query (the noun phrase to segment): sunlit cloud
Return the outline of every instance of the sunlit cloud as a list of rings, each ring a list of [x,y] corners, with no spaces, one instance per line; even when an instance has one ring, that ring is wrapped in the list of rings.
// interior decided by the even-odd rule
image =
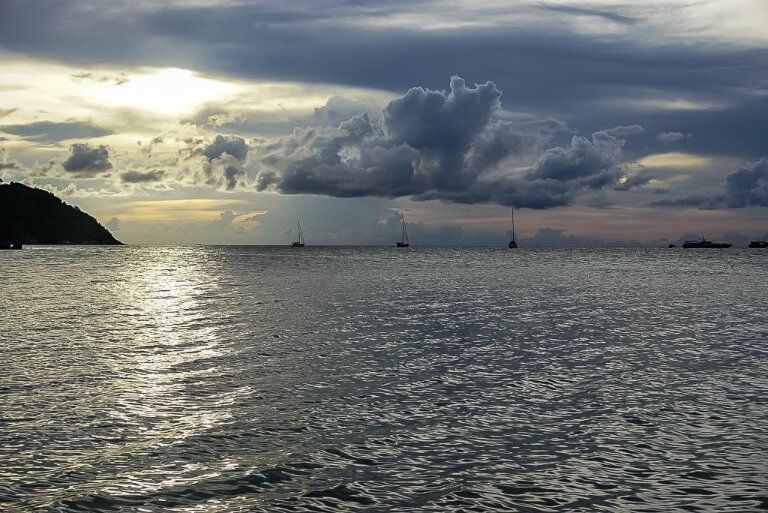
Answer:
[[[644,167],[655,168],[692,169],[706,167],[711,165],[713,161],[710,157],[677,152],[664,153],[649,155],[638,160],[636,163]]]
[[[169,68],[149,71],[138,74],[127,74],[125,84],[106,84],[87,87],[94,100],[113,107],[127,107],[172,115],[177,115],[186,113],[214,99],[225,101],[238,92],[238,87],[234,84],[202,77],[188,70]]]

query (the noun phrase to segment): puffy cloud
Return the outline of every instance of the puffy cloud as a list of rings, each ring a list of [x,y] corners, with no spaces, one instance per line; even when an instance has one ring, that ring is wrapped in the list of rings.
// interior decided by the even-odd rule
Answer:
[[[67,159],[62,162],[62,165],[67,172],[74,173],[78,176],[85,177],[92,176],[99,172],[105,171],[112,168],[112,164],[109,160],[109,151],[107,146],[101,145],[92,147],[87,143],[75,143],[70,146],[70,153]]]
[[[376,109],[370,105],[358,100],[337,95],[329,98],[324,106],[315,108],[311,120],[313,125],[325,125],[336,126],[342,122],[360,114],[367,113],[370,117],[377,114]]]
[[[680,198],[655,202],[654,206],[684,207],[705,209],[728,208],[763,207],[768,206],[768,158],[764,158],[748,163],[727,175],[720,191],[699,192]]]
[[[231,135],[217,135],[213,141],[198,149],[198,153],[204,156],[210,161],[220,157],[225,153],[233,157],[242,163],[247,156],[248,152],[250,148],[242,137]]]
[[[211,160],[203,165],[203,179],[204,183],[229,191],[245,186],[246,180],[246,172],[241,162],[233,156],[227,153],[222,153],[220,157]]]
[[[156,182],[162,180],[165,174],[165,172],[161,170],[152,170],[144,172],[134,170],[125,172],[120,174],[121,181],[125,183],[137,183]]]
[[[609,171],[620,161],[622,148],[625,141],[616,137],[605,131],[593,133],[591,140],[582,136],[574,136],[569,146],[552,148],[545,151],[538,160],[531,173],[535,178],[569,181],[602,175]]]
[[[682,140],[691,138],[691,133],[685,134],[681,132],[661,132],[657,135],[656,140],[664,144],[670,144]]]
[[[733,208],[740,208],[752,206],[768,206],[768,158],[762,158],[757,161],[748,163],[727,176],[725,182],[725,202],[728,207]]]
[[[607,134],[618,138],[624,138],[640,134],[645,132],[645,130],[642,126],[638,125],[629,125],[627,126],[617,126],[613,128],[605,130],[603,131]]]
[[[120,224],[119,218],[115,217],[113,217],[103,225],[103,226],[111,232],[119,230],[120,228],[119,224]]]
[[[14,161],[9,161],[7,158],[6,152],[4,148],[0,148],[0,171],[7,170],[15,170],[22,169],[18,162]]]
[[[291,136],[262,145],[258,150],[260,167],[256,186],[261,190],[271,188],[287,194],[307,193],[342,197],[371,196],[390,197],[411,196],[418,200],[438,199],[463,203],[489,202],[534,208],[546,208],[569,204],[580,191],[600,188],[616,181],[618,174],[614,167],[619,162],[624,141],[617,136],[640,133],[640,126],[621,127],[596,133],[590,138],[575,136],[568,147],[548,149],[533,167],[520,167],[520,159],[539,153],[564,125],[555,121],[509,121],[500,118],[500,92],[492,82],[470,87],[459,77],[452,77],[449,92],[414,88],[385,106],[381,120],[373,120],[366,112],[334,127],[297,128]]]

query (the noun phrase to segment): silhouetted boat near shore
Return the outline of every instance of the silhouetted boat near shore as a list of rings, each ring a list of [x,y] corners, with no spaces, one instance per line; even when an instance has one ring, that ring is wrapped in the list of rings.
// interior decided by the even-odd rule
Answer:
[[[21,242],[13,241],[14,242],[8,241],[0,241],[0,250],[20,250],[23,248],[23,244]]]
[[[403,215],[401,215],[402,219],[402,227],[401,240],[396,241],[396,247],[401,248],[405,247],[409,247],[409,240],[406,223]]]
[[[513,249],[518,248],[518,244],[516,241],[515,225],[514,214],[514,208],[512,208],[512,240],[508,243],[508,247],[509,249]]]
[[[684,241],[682,245],[683,248],[692,249],[720,249],[729,248],[733,245],[730,243],[722,243],[709,241],[703,238],[699,241]]]
[[[291,247],[303,247],[305,246],[305,242],[302,229],[301,228],[300,223],[301,222],[297,221],[297,229],[298,237],[296,241],[292,242]]]
[[[756,241],[751,241],[749,245],[749,248],[768,248],[768,241],[766,240],[754,240]]]

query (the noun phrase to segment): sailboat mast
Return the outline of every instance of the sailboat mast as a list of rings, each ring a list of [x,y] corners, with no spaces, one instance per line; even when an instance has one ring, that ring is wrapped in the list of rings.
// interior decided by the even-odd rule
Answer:
[[[512,232],[513,232],[512,236],[512,240],[513,242],[516,241],[515,225],[514,212],[514,208],[512,208]]]

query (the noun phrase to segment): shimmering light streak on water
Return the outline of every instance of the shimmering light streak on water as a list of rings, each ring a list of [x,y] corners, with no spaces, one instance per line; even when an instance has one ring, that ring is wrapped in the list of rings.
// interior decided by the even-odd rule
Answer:
[[[0,252],[0,511],[50,511],[461,511],[747,511],[768,508],[768,291],[765,277],[768,253],[759,251],[717,251],[577,249],[311,248],[305,249],[229,247],[142,248],[34,247],[21,252]]]

